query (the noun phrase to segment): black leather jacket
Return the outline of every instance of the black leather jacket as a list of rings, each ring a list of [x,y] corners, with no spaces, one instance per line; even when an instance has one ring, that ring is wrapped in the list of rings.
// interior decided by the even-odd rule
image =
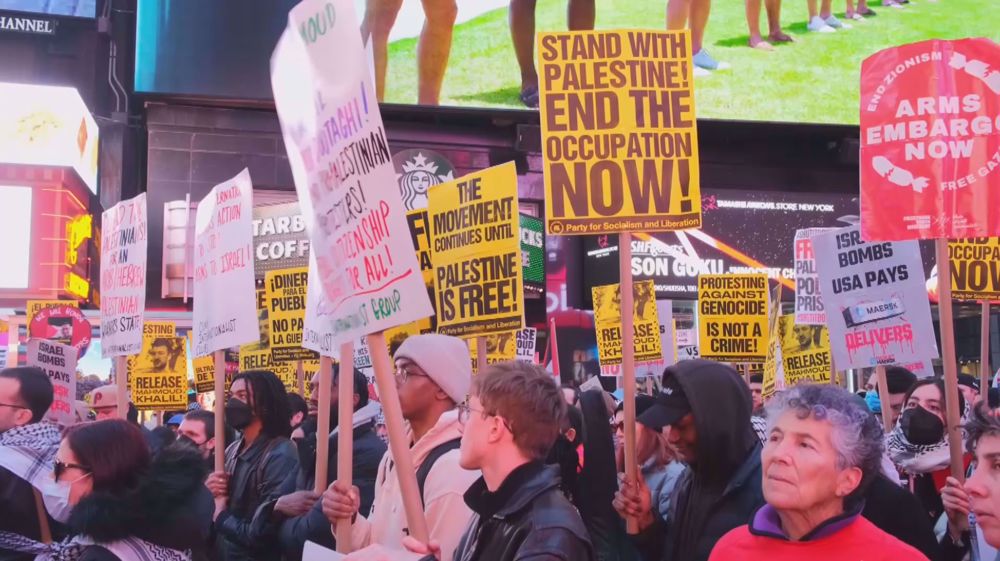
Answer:
[[[253,524],[254,514],[262,504],[279,497],[281,485],[289,473],[294,473],[298,468],[298,457],[295,445],[286,437],[271,438],[262,434],[245,450],[239,451],[244,442],[241,438],[226,448],[225,461],[226,471],[229,475],[229,497],[227,508],[218,515],[215,525],[222,561],[269,561],[281,558],[277,542],[277,524]]]
[[[460,541],[453,557],[454,561],[516,561],[526,559],[537,561],[594,561],[595,557],[587,532],[578,512],[559,490],[558,468],[533,462],[515,469],[495,492],[489,492],[482,478],[472,485],[465,495],[465,501],[474,512],[470,525]]]

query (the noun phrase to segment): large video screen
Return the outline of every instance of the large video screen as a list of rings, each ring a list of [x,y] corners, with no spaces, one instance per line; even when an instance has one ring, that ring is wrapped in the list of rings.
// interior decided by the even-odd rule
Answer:
[[[667,29],[667,14],[673,27],[688,24],[683,4],[710,11],[706,24],[698,30],[702,49],[696,57],[696,111],[703,118],[768,121],[857,124],[859,111],[859,73],[862,59],[886,47],[934,38],[996,37],[996,3],[983,0],[880,0],[854,6],[870,15],[845,14],[845,2],[834,2],[832,14],[809,15],[806,2],[759,2],[781,7],[780,27],[769,28],[767,10],[761,7],[759,20],[760,40],[752,47],[745,1],[691,0],[404,0],[397,14],[385,0],[353,0],[357,12],[371,36],[372,63],[382,100],[389,103],[525,109],[537,104],[533,31],[575,28],[619,29],[626,28]],[[268,60],[294,1],[230,0],[139,0],[136,81],[137,91],[269,100]]]
[[[28,13],[91,18],[95,17],[97,0],[0,0],[0,10],[4,10]]]
[[[793,238],[797,229],[820,227],[843,227],[857,220],[858,200],[850,195],[823,193],[799,193],[760,191],[715,191],[703,189],[703,227],[699,230],[632,235],[632,271],[635,280],[653,279],[658,298],[697,299],[697,278],[699,274],[746,273],[766,272],[771,279],[782,281],[785,286],[783,299],[791,299],[794,291]],[[591,286],[618,282],[618,236],[588,236],[584,242],[584,299],[588,300]]]

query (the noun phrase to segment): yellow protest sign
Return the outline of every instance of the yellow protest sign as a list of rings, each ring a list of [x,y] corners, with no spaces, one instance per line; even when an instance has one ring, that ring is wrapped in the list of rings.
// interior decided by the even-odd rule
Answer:
[[[26,314],[27,322],[30,324],[37,313],[46,308],[53,308],[61,306],[71,306],[77,308],[79,307],[78,302],[70,300],[28,300],[26,304]]]
[[[483,337],[487,346],[487,364],[491,365],[515,360],[517,348],[516,336],[518,332],[515,331],[488,335]],[[473,369],[473,373],[479,373],[478,356],[478,338],[471,338],[467,340],[469,346]]]
[[[593,234],[638,231],[646,232],[697,228],[701,227],[701,202],[690,37],[686,31],[623,30],[538,33],[540,112],[543,150],[547,232],[551,234]]]
[[[265,297],[269,324],[270,350],[275,362],[283,362],[316,358],[318,353],[302,348],[302,342],[306,304],[308,266],[267,271],[265,275]]]
[[[320,362],[319,358],[314,360],[302,360],[302,366],[304,374],[304,386],[303,384],[304,393],[303,398],[309,400],[312,394],[312,388],[311,381],[320,368]]]
[[[296,362],[275,362],[269,349],[259,349],[255,344],[240,346],[239,361],[239,371],[260,370],[271,371],[281,380],[286,389],[291,392],[297,392]]]
[[[162,365],[164,360],[164,354],[168,348],[175,350],[173,341],[166,341],[176,337],[176,327],[174,322],[164,321],[148,321],[143,324],[142,332],[143,344],[143,350],[140,354],[127,356],[126,363],[129,377],[127,381],[130,389],[132,374],[139,368],[147,369],[151,368],[154,362],[158,365]]]
[[[723,274],[719,275],[698,275],[698,297],[699,349],[701,357],[737,363],[766,361],[769,331],[768,318],[768,280],[765,274]]]
[[[138,410],[158,410],[185,409],[187,405],[187,364],[185,338],[172,336],[154,337],[145,334],[148,323],[144,325],[143,352],[133,357],[129,377],[132,400]],[[161,323],[160,327],[166,330]]]
[[[411,211],[407,213],[407,221],[411,235],[412,244],[417,255],[428,296],[435,308],[437,304],[434,288],[434,270],[431,255],[431,233],[428,218],[428,212],[425,208]],[[391,347],[393,341],[400,343],[411,335],[434,332],[436,328],[436,315],[393,328],[385,330],[385,337]]]
[[[431,224],[432,254],[437,301],[437,329],[439,333],[455,336],[483,335],[520,329],[523,325],[524,296],[522,276],[516,169],[512,161],[431,188],[429,192],[429,217]]]
[[[593,286],[592,293],[600,366],[618,365],[622,362],[621,303],[620,284]],[[634,355],[637,363],[663,360],[663,354],[655,296],[655,286],[652,280],[633,282],[633,309]]]
[[[949,241],[948,245],[951,268],[952,298],[960,300],[1000,300],[1000,238],[968,238]]]
[[[267,350],[270,353],[271,335],[271,324],[269,320],[269,312],[267,302],[267,296],[265,288],[257,288],[256,293],[256,307],[258,320],[259,334],[259,340],[260,341],[240,346],[241,352],[245,349],[255,351]]]
[[[770,329],[765,360],[763,365],[762,386],[762,398],[765,402],[778,391],[778,377],[782,378],[782,388],[783,384],[781,349],[781,341],[779,337],[778,321],[780,317],[782,286],[779,282],[771,296],[771,302],[768,313],[768,325]]]
[[[192,360],[194,379],[194,385],[196,393],[206,393],[214,391],[214,374],[215,370],[214,363],[214,357],[210,355],[199,357],[194,357]],[[189,348],[193,348],[193,331],[189,330],[187,336]]]
[[[782,362],[786,388],[802,383],[830,383],[832,360],[828,331],[826,325],[795,325],[793,314],[781,316],[779,322]]]

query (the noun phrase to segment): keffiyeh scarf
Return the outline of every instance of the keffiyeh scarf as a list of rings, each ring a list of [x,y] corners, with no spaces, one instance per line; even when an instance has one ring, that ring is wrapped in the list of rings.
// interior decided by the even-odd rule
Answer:
[[[887,451],[894,464],[904,471],[912,475],[931,473],[949,467],[950,463],[950,452],[947,435],[947,430],[941,441],[930,445],[919,445],[908,442],[901,426],[897,421],[896,427],[886,436],[885,442]],[[970,404],[966,403],[960,423],[964,424],[967,420],[971,409]]]
[[[37,487],[37,481],[42,477],[48,476],[52,471],[55,458],[61,439],[61,434],[58,426],[45,422],[41,422],[13,428],[0,434],[0,466]]]
[[[80,558],[88,546],[97,545],[106,549],[123,561],[192,561],[191,551],[179,551],[160,546],[135,537],[128,538],[108,543],[97,544],[86,537],[78,536],[54,543],[46,544],[9,532],[0,532],[0,548],[36,555],[35,561],[75,561]]]

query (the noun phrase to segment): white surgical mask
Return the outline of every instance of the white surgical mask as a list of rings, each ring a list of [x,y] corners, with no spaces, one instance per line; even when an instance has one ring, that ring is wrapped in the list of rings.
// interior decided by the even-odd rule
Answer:
[[[69,503],[69,497],[71,490],[71,486],[76,482],[90,476],[90,474],[86,474],[73,481],[64,481],[58,482],[51,478],[46,477],[39,486],[39,490],[42,496],[43,502],[48,513],[52,518],[61,523],[66,523],[69,519],[72,507]]]

